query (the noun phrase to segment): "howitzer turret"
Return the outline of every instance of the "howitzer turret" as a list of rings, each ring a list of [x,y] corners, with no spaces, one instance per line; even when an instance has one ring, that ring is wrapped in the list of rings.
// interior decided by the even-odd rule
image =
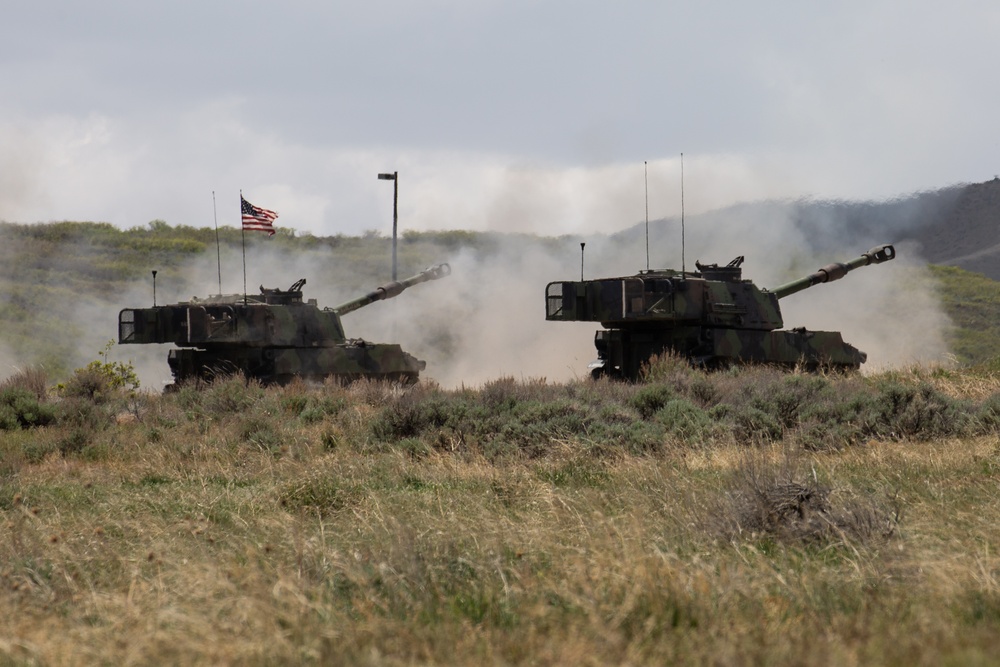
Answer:
[[[695,365],[708,368],[724,367],[736,363],[761,363],[789,367],[858,369],[868,356],[845,342],[839,332],[808,331],[803,328],[781,331],[783,323],[778,300],[818,284],[839,279],[854,269],[895,259],[894,246],[882,244],[849,262],[831,264],[802,278],[767,291],[742,278],[742,255],[725,266],[696,264],[697,271],[653,270],[626,277],[548,283],[546,290],[547,321],[599,321],[605,328],[594,335],[599,358],[591,366],[594,377],[605,375],[634,380],[639,378],[643,368],[654,355],[671,352],[684,356]]]
[[[339,316],[380,300],[392,298],[413,285],[447,276],[451,272],[449,264],[439,264],[403,281],[389,283],[335,308],[319,308],[313,298],[303,302],[302,289],[307,280],[301,279],[285,290],[260,287],[260,295],[219,295],[162,306],[123,309],[119,315],[119,342],[123,344],[172,343],[178,347],[168,352],[168,363],[175,381],[180,382],[190,379],[210,379],[220,375],[240,373],[266,384],[284,384],[297,377],[315,382],[331,378],[347,382],[363,378],[383,379],[408,383],[416,382],[426,363],[401,350],[398,344],[371,343],[360,339],[347,339]]]

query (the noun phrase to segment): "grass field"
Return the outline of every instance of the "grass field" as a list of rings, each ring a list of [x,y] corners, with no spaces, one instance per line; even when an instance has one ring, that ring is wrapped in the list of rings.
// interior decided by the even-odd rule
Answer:
[[[786,375],[754,368],[707,376],[665,359],[643,385],[500,379],[478,388],[447,391],[431,385],[405,390],[379,384],[265,389],[237,378],[161,396],[111,386],[108,375],[80,372],[56,394],[31,371],[9,380],[0,391],[0,503],[6,535],[0,546],[0,662],[10,664],[721,664],[995,664],[1000,650],[1000,396],[994,375],[911,369],[871,377]]]

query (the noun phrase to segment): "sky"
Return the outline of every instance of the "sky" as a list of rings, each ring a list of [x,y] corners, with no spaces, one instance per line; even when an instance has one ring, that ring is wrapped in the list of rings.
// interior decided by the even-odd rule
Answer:
[[[564,235],[610,232],[681,211],[699,213],[736,203],[776,198],[884,199],[958,183],[986,181],[1000,172],[996,113],[1000,103],[995,71],[1000,53],[1000,5],[994,1],[852,0],[837,3],[704,1],[699,3],[577,0],[413,0],[238,2],[229,0],[6,2],[0,33],[0,220],[23,223],[63,220],[108,222],[127,230],[161,219],[172,225],[239,226],[237,195],[280,213],[276,225],[315,235],[391,233],[393,184],[376,178],[379,172],[399,172],[399,230],[473,229]]]

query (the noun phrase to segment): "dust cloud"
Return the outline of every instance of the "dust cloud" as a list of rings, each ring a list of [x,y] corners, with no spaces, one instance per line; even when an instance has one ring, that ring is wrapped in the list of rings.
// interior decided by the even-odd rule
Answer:
[[[599,324],[545,321],[545,286],[552,281],[591,278],[630,275],[647,267],[646,227],[640,222],[614,234],[549,237],[510,233],[493,235],[492,242],[475,247],[443,244],[421,254],[452,265],[450,277],[414,286],[394,299],[371,305],[342,318],[347,336],[377,343],[396,343],[428,364],[423,376],[446,387],[475,386],[499,377],[538,378],[559,382],[587,376],[587,365],[597,356],[592,341]],[[682,234],[680,218],[657,219],[649,225],[649,268],[695,268],[695,261],[724,264],[743,255],[743,276],[762,287],[772,287],[808,274],[833,261],[849,261],[879,243],[893,243],[907,232],[906,220],[883,220],[858,234],[837,209],[810,202],[771,201],[740,205],[687,217]],[[857,269],[841,280],[792,295],[781,302],[785,326],[842,332],[845,340],[868,353],[867,370],[914,364],[945,364],[950,360],[943,336],[950,325],[939,304],[932,278],[913,243],[899,242],[896,261]],[[246,248],[247,292],[258,293],[258,286],[286,288],[300,278],[306,278],[305,297],[329,308],[389,281],[388,256],[360,263],[354,248],[306,247],[290,252],[260,236]],[[217,264],[214,252],[200,254],[183,267],[158,267],[156,302],[161,305],[217,293],[243,293],[240,249],[223,247]],[[123,308],[153,305],[152,273],[107,301],[75,298],[64,316],[83,331],[73,363],[79,366],[93,360],[108,341],[117,339],[117,312]],[[115,346],[111,360],[132,361],[145,388],[156,389],[172,381],[166,361],[168,345]],[[401,261],[408,257],[405,237],[400,246]],[[79,254],[79,247],[61,248],[68,255]],[[400,280],[414,271],[400,270]],[[0,362],[8,361],[0,349]]]

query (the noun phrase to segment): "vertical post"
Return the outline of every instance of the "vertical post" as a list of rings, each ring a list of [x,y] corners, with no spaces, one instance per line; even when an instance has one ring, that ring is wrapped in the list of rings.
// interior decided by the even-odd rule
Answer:
[[[247,298],[246,275],[245,243],[245,225],[243,225],[241,217],[241,239],[242,250],[243,272],[243,286],[244,306],[246,306],[248,302]],[[242,217],[242,201],[243,203],[242,191],[240,191],[241,203],[241,215]]]
[[[581,282],[584,281],[584,254],[585,242],[580,242],[581,252]]]
[[[152,270],[153,288],[153,306],[156,307],[156,280],[157,270]]]
[[[398,216],[398,170],[391,173],[378,173],[378,180],[392,180],[394,184],[393,211],[392,259],[392,280],[397,281],[397,238]]]
[[[393,172],[394,191],[393,206],[393,228],[392,251],[392,281],[397,281],[397,237],[398,215],[398,172]]]

